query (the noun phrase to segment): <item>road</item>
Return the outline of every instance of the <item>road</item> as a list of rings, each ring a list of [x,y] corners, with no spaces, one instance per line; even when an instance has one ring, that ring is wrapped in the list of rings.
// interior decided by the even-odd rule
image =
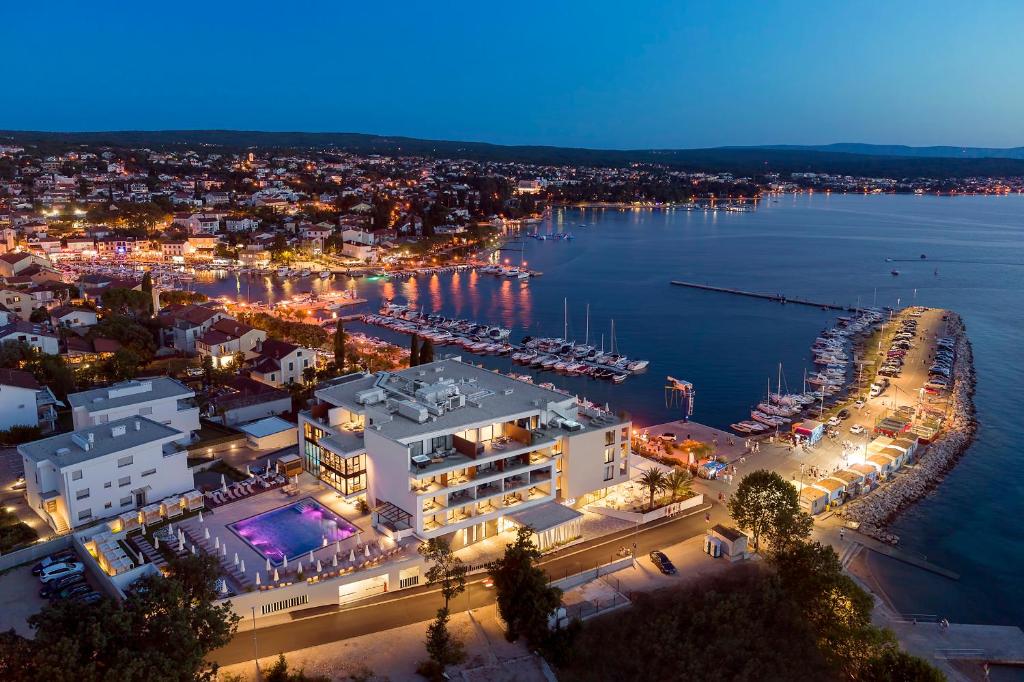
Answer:
[[[256,635],[260,656],[275,655],[432,619],[443,604],[438,590],[431,587],[419,587],[361,602],[357,605],[265,628],[257,628]],[[703,510],[669,520],[655,521],[640,527],[637,531],[621,531],[545,556],[540,563],[553,580],[611,561],[619,547],[636,543],[638,555],[643,562],[648,552],[704,533],[707,526],[704,514]],[[251,621],[242,621],[235,637],[227,646],[212,653],[210,659],[222,665],[239,663],[253,658],[254,646]],[[482,586],[483,574],[467,583],[467,591],[452,602],[450,608],[455,613],[494,604],[494,592]],[[727,513],[721,505],[711,504],[711,524],[729,521]]]

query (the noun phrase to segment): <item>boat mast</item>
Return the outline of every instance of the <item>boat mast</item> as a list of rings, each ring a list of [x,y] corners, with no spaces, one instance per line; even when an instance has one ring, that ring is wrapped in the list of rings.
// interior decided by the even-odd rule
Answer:
[[[567,328],[567,296],[563,302],[563,340],[567,342],[567,335],[568,337]]]
[[[589,345],[589,302],[586,305],[586,318],[585,345]]]

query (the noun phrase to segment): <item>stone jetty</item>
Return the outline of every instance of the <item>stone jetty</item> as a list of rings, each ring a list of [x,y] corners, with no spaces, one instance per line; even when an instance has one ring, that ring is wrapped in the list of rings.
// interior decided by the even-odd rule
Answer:
[[[957,358],[954,369],[954,385],[950,397],[951,409],[941,436],[925,450],[914,467],[905,470],[892,480],[869,494],[846,505],[839,513],[846,518],[860,523],[860,532],[885,542],[896,544],[899,538],[886,530],[886,526],[908,505],[924,496],[938,484],[971,444],[977,427],[973,398],[975,387],[975,375],[972,350],[961,317],[950,312],[951,324],[957,339]]]

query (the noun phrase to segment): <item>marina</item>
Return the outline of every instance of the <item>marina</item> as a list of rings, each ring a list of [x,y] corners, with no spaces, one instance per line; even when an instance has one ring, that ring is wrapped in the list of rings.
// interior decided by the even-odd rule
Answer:
[[[537,338],[526,336],[519,345],[509,342],[511,330],[500,326],[480,324],[469,320],[451,319],[438,315],[428,315],[409,307],[385,301],[378,314],[363,316],[364,322],[407,334],[414,334],[440,345],[453,345],[475,354],[509,356],[514,362],[541,370],[558,372],[570,376],[587,376],[622,384],[630,374],[644,371],[650,362],[646,360],[632,360],[618,353],[614,341],[614,322],[612,329],[613,348],[607,353],[585,342],[581,344],[561,338]]]

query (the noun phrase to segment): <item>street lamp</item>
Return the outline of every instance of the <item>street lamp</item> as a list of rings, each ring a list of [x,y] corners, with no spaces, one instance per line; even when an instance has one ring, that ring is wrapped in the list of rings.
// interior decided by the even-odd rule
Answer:
[[[258,660],[258,647],[256,631],[255,606],[251,607],[253,626],[253,634],[254,656],[254,661],[256,669],[257,681],[261,678]]]

